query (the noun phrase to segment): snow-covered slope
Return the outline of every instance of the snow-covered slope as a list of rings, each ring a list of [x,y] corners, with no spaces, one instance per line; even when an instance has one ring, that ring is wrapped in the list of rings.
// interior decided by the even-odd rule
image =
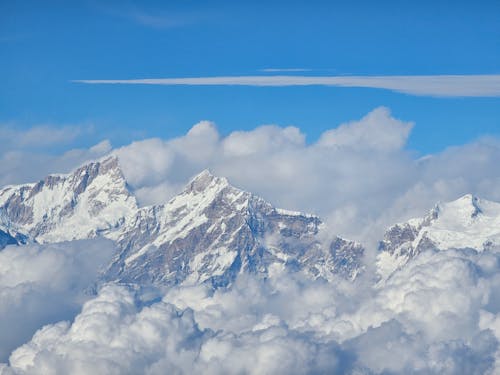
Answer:
[[[128,188],[116,157],[110,157],[86,165],[67,175],[52,175],[37,183],[6,187],[0,191],[0,249],[9,244],[30,242],[51,243],[104,236],[117,242],[118,253],[103,278],[107,280],[161,284],[212,282],[216,286],[229,284],[239,272],[252,272],[267,275],[272,264],[304,272],[313,277],[331,278],[335,273],[351,279],[360,271],[363,249],[359,244],[339,238],[328,244],[321,243],[318,235],[321,225],[319,217],[275,208],[259,197],[231,186],[226,179],[213,176],[210,172],[204,171],[194,178],[181,193],[165,204],[138,208],[135,198]]]
[[[139,210],[134,220],[125,226],[117,241],[122,251],[108,271],[108,277],[126,281],[169,284],[183,282],[194,283],[210,281],[215,285],[228,285],[239,272],[251,272],[267,275],[272,264],[277,264],[304,271],[314,277],[322,276],[328,278],[336,273],[352,279],[360,269],[363,250],[359,244],[337,238],[330,246],[323,246],[317,237],[322,223],[318,217],[277,209],[259,197],[231,186],[226,179],[213,176],[209,171],[203,171],[190,182],[183,191],[165,205],[148,207]]]
[[[412,219],[405,223],[393,225],[385,234],[384,239],[380,245],[381,252],[378,258],[378,267],[381,275],[386,276],[422,251],[429,249],[442,250],[457,248],[469,248],[481,251],[500,246],[500,203],[483,200],[469,194],[451,202],[437,204],[425,218]]]
[[[105,234],[122,225],[127,217],[136,213],[137,205],[134,196],[128,191],[125,180],[118,165],[118,160],[113,156],[100,161],[90,163],[67,175],[51,175],[36,183],[5,187],[0,192],[0,216],[3,230],[13,237],[25,236],[36,242],[45,243],[91,238],[101,234]]]

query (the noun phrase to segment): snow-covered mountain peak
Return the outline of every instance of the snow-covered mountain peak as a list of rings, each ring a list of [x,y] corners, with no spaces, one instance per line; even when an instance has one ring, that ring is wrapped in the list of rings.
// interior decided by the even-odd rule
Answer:
[[[364,250],[359,244],[338,238],[331,243],[323,243],[318,234],[322,221],[316,216],[277,209],[263,199],[253,194],[231,186],[225,178],[215,176],[206,169],[192,179],[182,192],[164,204],[139,208],[133,195],[128,188],[117,157],[111,156],[82,166],[71,173],[63,175],[51,175],[36,183],[7,187],[0,191],[0,248],[9,244],[30,242],[50,243],[103,236],[116,242],[117,251],[103,278],[109,280],[166,284],[210,282],[216,286],[230,284],[238,273],[245,272],[267,275],[269,268],[276,264],[309,274],[313,277],[329,278],[336,274],[353,279],[362,268],[361,258]]]
[[[99,232],[113,229],[125,220],[129,216],[137,210],[136,199],[129,191],[116,157],[112,156],[104,159],[86,164],[68,174],[50,175],[36,183],[10,186],[0,190],[0,213],[9,233],[14,234],[21,233],[38,242],[56,242],[93,237]]]
[[[481,204],[481,200],[477,197],[471,194],[467,194],[453,201],[444,203],[440,203],[435,206],[440,220],[454,221],[456,222],[460,221],[463,225],[467,225],[479,215],[482,213]]]
[[[182,192],[163,205],[140,208],[134,220],[124,227],[118,241],[122,251],[108,271],[108,277],[126,282],[145,282],[173,284],[181,282],[193,283],[210,281],[215,285],[228,285],[240,271],[266,274],[269,266],[276,263],[309,273],[315,277],[331,277],[336,273],[352,279],[362,268],[361,259],[364,250],[359,244],[338,238],[332,244],[322,245],[318,235],[321,221],[317,216],[277,209],[260,197],[230,185],[225,178],[217,177],[205,170],[193,178]]]
[[[223,177],[218,177],[212,174],[210,170],[206,169],[191,179],[189,183],[185,186],[184,192],[191,192],[198,193],[206,191],[208,189],[215,189],[219,190],[229,185],[227,179]]]
[[[438,203],[425,218],[412,219],[404,223],[394,225],[388,229],[380,246],[382,252],[379,257],[379,266],[382,274],[387,274],[421,252],[428,249],[443,250],[455,248],[470,248],[479,251],[500,246],[500,203],[492,202],[468,194],[450,202]]]
[[[163,216],[166,221],[177,220],[186,215],[194,218],[190,222],[202,223],[206,219],[211,216],[224,216],[231,212],[240,210],[248,207],[249,202],[254,196],[250,193],[238,189],[229,184],[226,178],[215,176],[208,170],[204,170],[189,181],[181,193],[172,198],[171,200],[162,206],[165,214]]]

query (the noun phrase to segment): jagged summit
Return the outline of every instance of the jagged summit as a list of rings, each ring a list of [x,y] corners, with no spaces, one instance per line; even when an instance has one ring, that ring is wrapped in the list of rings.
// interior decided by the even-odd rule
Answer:
[[[11,236],[20,233],[38,242],[56,242],[93,237],[100,232],[110,230],[122,222],[138,208],[135,198],[128,189],[116,157],[109,157],[102,160],[85,164],[69,174],[50,175],[36,183],[10,186],[0,190],[0,215]]]
[[[477,197],[471,194],[467,194],[453,201],[444,203],[438,203],[436,207],[441,216],[445,213],[450,213],[456,217],[465,220],[470,221],[468,220],[473,219],[482,213],[481,206],[481,200]]]
[[[336,273],[351,279],[361,270],[362,246],[353,242],[337,238],[330,244],[321,243],[318,234],[322,221],[315,216],[277,209],[258,196],[231,186],[225,178],[215,176],[208,170],[202,171],[189,182],[183,191],[164,204],[139,208],[133,193],[128,190],[117,156],[110,156],[85,164],[69,174],[51,175],[36,183],[6,187],[0,191],[0,246],[30,242],[50,243],[103,236],[117,242],[117,254],[103,276],[105,280],[171,285],[183,282],[193,283],[209,282],[216,286],[230,284],[239,273],[246,272],[267,275],[270,267],[275,264],[308,274],[312,277],[332,278]]]
[[[438,203],[424,218],[411,219],[404,223],[397,224],[389,228],[385,234],[384,239],[380,244],[381,255],[379,259],[380,267],[386,269],[382,273],[390,272],[421,252],[428,249],[443,250],[454,248],[469,248],[481,251],[500,245],[500,204],[479,198],[471,194],[467,194],[451,202]]]
[[[336,273],[352,279],[360,271],[363,249],[359,244],[338,238],[330,245],[322,245],[317,237],[322,221],[315,216],[277,209],[258,196],[231,186],[225,178],[217,177],[205,170],[193,178],[182,192],[163,205],[141,208],[134,220],[124,228],[118,240],[119,245],[122,250],[107,273],[110,278],[128,282],[139,281],[148,283],[211,282],[215,285],[228,285],[240,272],[250,272],[266,275],[270,266],[276,263],[306,272],[315,277],[332,277]]]
[[[6,187],[0,190],[0,248],[13,243],[21,244],[31,242],[50,243],[103,236],[116,242],[118,250],[103,279],[169,285],[180,283],[209,282],[216,286],[230,284],[239,273],[246,272],[267,275],[273,264],[303,272],[313,277],[330,278],[338,274],[353,279],[362,269],[363,248],[360,244],[336,237],[331,243],[320,242],[322,223],[317,216],[275,208],[263,199],[251,193],[232,186],[226,178],[213,175],[209,170],[204,170],[190,180],[183,191],[164,204],[139,208],[133,194],[128,188],[116,155],[87,163],[68,174],[51,175],[35,183]],[[388,229],[380,246],[378,265],[381,274],[387,275],[421,252],[428,249],[472,248],[480,251],[500,246],[500,204],[468,194],[450,202],[439,202],[426,216],[395,225]]]
[[[189,181],[184,190],[186,193],[191,191],[196,192],[201,192],[211,187],[215,187],[216,186],[221,188],[229,185],[227,178],[214,176],[209,169],[205,169]]]

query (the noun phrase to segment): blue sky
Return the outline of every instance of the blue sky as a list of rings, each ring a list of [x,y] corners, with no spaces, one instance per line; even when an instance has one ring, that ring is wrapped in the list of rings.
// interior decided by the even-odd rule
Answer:
[[[13,128],[25,129],[42,124],[57,126],[92,124],[92,131],[78,139],[78,145],[87,146],[107,137],[116,146],[138,139],[154,136],[165,138],[182,135],[199,120],[214,120],[222,134],[270,123],[299,126],[313,142],[324,131],[347,121],[358,119],[374,108],[382,105],[390,108],[394,116],[416,124],[409,141],[409,147],[422,154],[439,151],[448,146],[466,143],[484,135],[500,135],[500,100],[498,96],[446,97],[407,94],[374,88],[311,86],[257,87],[253,86],[141,85],[89,85],[72,80],[92,80],[196,77],[296,75],[307,76],[349,76],[494,75],[500,73],[500,2],[485,0],[475,2],[427,1],[415,2],[403,1],[283,2],[209,2],[194,1],[172,2],[100,2],[96,1],[66,2],[0,2],[0,123]],[[266,69],[306,69],[302,71],[262,71]]]

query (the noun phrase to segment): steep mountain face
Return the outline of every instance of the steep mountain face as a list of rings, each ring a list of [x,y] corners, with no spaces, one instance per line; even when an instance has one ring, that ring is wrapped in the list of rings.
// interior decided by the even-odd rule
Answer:
[[[123,224],[126,217],[133,215],[137,209],[136,200],[127,189],[126,184],[115,157],[111,157],[102,161],[91,163],[80,168],[68,175],[52,175],[37,183],[6,187],[0,191],[0,216],[2,225],[1,229],[10,236],[19,239],[26,238],[39,243],[48,243],[90,238],[100,235],[109,233]]]
[[[139,208],[134,197],[129,191],[116,156],[82,166],[71,174],[50,176],[38,183],[6,187],[0,191],[0,248],[9,244],[30,242],[49,243],[103,236],[116,241],[118,250],[115,258],[103,276],[105,280],[173,285],[182,282],[192,283],[209,282],[215,286],[228,285],[240,272],[250,272],[267,276],[274,265],[304,272],[312,277],[332,278],[334,274],[353,279],[360,271],[363,249],[359,244],[339,238],[326,245],[319,240],[321,222],[318,217],[277,209],[259,197],[231,186],[226,179],[213,176],[206,170],[194,178],[181,193],[165,204]]]
[[[249,272],[267,275],[271,265],[276,264],[305,272],[314,277],[330,278],[336,273],[352,279],[361,268],[362,246],[339,238],[325,249],[317,238],[321,223],[319,217],[277,209],[253,194],[231,187],[226,179],[213,176],[208,171],[204,171],[192,180],[183,192],[164,205],[143,208],[139,210],[134,220],[125,226],[117,241],[122,250],[108,271],[108,276],[123,281],[137,281],[150,283],[173,284],[181,282],[196,283],[210,281],[214,286],[228,285],[239,272]]]
[[[52,175],[37,183],[6,187],[0,190],[0,249],[13,244],[21,245],[30,242],[51,243],[103,236],[116,242],[118,252],[102,277],[106,280],[163,285],[172,285],[180,283],[211,283],[216,287],[230,284],[239,273],[247,272],[268,277],[276,266],[307,273],[310,277],[332,279],[336,274],[352,280],[363,268],[361,260],[364,250],[360,244],[337,237],[328,243],[319,217],[275,208],[259,197],[231,186],[227,180],[204,171],[194,178],[181,193],[165,204],[139,208],[135,198],[128,188],[115,156],[87,164],[67,175]],[[377,261],[378,273],[384,278],[423,251],[456,248],[470,248],[479,251],[500,247],[500,204],[467,195],[455,201],[436,205],[427,216],[392,226],[385,234]]]
[[[500,246],[500,204],[480,199],[469,194],[451,202],[437,204],[426,217],[418,219],[412,219],[405,223],[395,225],[388,229],[380,246],[381,253],[378,258],[378,266],[381,276],[387,276],[396,269],[421,252],[429,249],[440,250],[455,248],[469,248],[481,251],[495,247]]]

